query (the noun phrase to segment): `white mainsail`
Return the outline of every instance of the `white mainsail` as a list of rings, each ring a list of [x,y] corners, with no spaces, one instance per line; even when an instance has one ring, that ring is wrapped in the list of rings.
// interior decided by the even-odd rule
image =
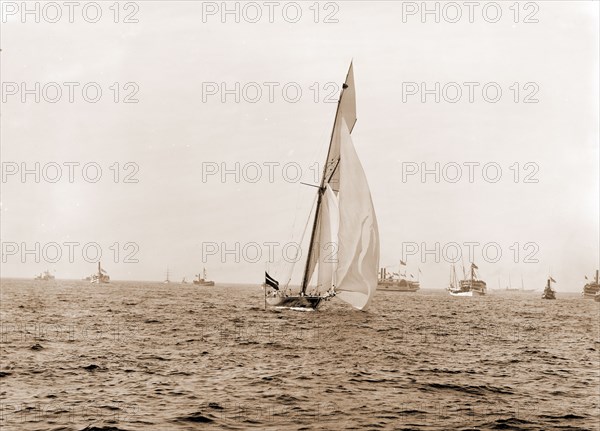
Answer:
[[[353,72],[353,66],[351,63],[341,92],[339,104],[337,109],[328,153],[323,172],[322,182],[321,187],[329,185],[333,191],[337,194],[339,187],[340,142],[339,136],[341,120],[345,120],[351,131],[357,119],[356,114],[356,103]],[[321,206],[317,205],[315,216],[315,224],[313,228],[312,243],[309,245],[310,249],[305,272],[305,283],[308,283],[311,279],[316,266],[320,259],[319,254],[321,250],[320,233],[322,219]]]
[[[319,223],[320,227],[319,238],[319,247],[315,253],[318,257],[318,287],[319,291],[324,292],[330,290],[334,283],[333,277],[337,266],[338,237],[339,227],[339,215],[338,200],[330,186],[327,184],[323,197]]]
[[[335,289],[338,297],[359,310],[363,310],[367,308],[376,290],[377,285],[379,262],[379,237],[377,221],[367,180],[351,140],[350,132],[346,121],[342,118],[339,137],[340,149],[340,159],[339,208],[340,220],[338,238],[339,247],[336,277],[337,284]]]

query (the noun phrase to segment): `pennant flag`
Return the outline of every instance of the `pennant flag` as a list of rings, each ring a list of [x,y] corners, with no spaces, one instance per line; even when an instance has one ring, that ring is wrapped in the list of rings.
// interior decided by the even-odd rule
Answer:
[[[478,269],[478,268],[473,262],[471,266],[473,269]]]
[[[423,272],[421,271],[419,267],[418,272],[421,273]]]
[[[406,262],[405,262],[402,260],[400,260],[400,265],[405,266],[406,266]]]
[[[550,276],[550,281],[556,283],[556,281],[551,277]]]
[[[265,271],[265,283],[275,289],[275,290],[279,290],[279,282],[273,278]]]

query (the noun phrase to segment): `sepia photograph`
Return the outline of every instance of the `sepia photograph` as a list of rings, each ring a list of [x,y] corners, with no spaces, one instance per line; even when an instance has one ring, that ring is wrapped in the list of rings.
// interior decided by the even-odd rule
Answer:
[[[492,1],[314,0],[280,1],[120,0],[74,1],[0,0],[0,431],[385,430],[517,430],[600,431],[600,0],[502,0]]]

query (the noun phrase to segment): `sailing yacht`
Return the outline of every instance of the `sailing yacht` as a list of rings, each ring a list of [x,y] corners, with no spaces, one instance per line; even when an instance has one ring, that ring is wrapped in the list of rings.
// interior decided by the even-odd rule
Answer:
[[[317,309],[322,302],[336,296],[356,309],[361,310],[367,309],[377,288],[379,260],[379,235],[376,217],[366,177],[352,142],[351,134],[356,122],[356,106],[353,67],[351,63],[340,94],[326,160],[316,198],[316,206],[305,267],[299,293],[292,293],[287,285],[281,289],[277,280],[265,272],[265,306],[306,311]],[[309,287],[314,274],[317,268],[316,286]],[[332,243],[336,251],[332,256],[331,249]]]
[[[98,271],[96,274],[92,274],[89,278],[90,283],[95,284],[100,284],[109,283],[110,281],[110,277],[106,272],[105,270],[101,268],[101,264],[99,260],[98,265]]]
[[[166,273],[166,277],[164,281],[162,282],[165,284],[169,284],[171,282],[169,278],[169,270],[167,267]]]
[[[591,282],[586,283],[583,289],[582,294],[584,298],[588,298],[597,299],[600,294],[599,272],[600,271],[596,270],[595,279]],[[587,280],[587,275],[586,278]]]
[[[448,288],[449,293],[453,296],[482,296],[487,294],[487,287],[486,282],[478,278],[476,271],[478,268],[473,262],[471,265],[470,277],[459,281],[457,281],[455,269],[453,265],[453,272],[451,278],[451,282]]]

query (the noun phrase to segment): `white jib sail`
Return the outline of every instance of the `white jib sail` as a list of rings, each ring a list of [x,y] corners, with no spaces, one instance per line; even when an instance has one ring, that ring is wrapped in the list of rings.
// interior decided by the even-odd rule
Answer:
[[[318,248],[317,252],[318,256],[318,291],[323,292],[330,290],[334,283],[333,279],[337,263],[339,217],[338,200],[330,186],[327,184],[323,197],[319,221],[320,227]]]
[[[338,253],[338,263],[336,273],[336,296],[361,311],[367,308],[376,290],[377,285],[379,262],[379,236],[377,222],[369,188],[366,177],[353,145],[346,121],[342,119],[340,126],[340,156],[339,211],[340,217],[338,239],[339,248]]]

